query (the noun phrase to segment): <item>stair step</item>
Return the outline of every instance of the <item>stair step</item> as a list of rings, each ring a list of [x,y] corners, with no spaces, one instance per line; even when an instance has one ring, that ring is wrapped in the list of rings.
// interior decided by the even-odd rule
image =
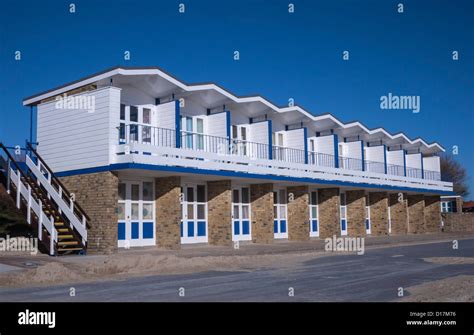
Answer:
[[[58,248],[57,250],[58,252],[73,251],[79,251],[83,250],[83,248],[77,247],[75,248]]]
[[[58,245],[61,246],[73,245],[77,245],[78,243],[78,241],[62,241],[58,242]]]
[[[75,237],[71,234],[64,234],[62,235],[58,235],[58,239],[71,239]]]
[[[55,222],[55,224],[54,222],[55,226],[64,226],[64,222]]]
[[[69,230],[68,228],[57,228],[57,231],[61,233],[62,231],[62,233],[66,233],[70,231]]]

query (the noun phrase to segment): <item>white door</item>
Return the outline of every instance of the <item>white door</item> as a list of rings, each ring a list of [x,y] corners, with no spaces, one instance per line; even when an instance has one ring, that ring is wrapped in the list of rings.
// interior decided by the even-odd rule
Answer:
[[[154,191],[154,183],[151,181],[120,181],[119,186],[118,219],[118,247],[122,247],[126,248],[140,246],[150,246],[155,245],[155,214]]]
[[[347,235],[347,214],[346,197],[345,193],[341,193],[340,196],[340,221],[341,231],[341,235]]]
[[[247,241],[251,240],[251,231],[250,208],[250,191],[249,187],[237,187],[232,190],[232,202],[233,200],[232,209],[232,235],[233,241]]]
[[[287,225],[287,200],[286,189],[278,189],[273,192],[274,196],[274,239],[281,239],[288,238]]]
[[[198,185],[186,184],[182,186],[182,218],[180,230],[181,230],[181,244],[202,243],[208,243],[208,236],[207,232],[208,228],[207,221],[207,210],[206,187],[205,185]]]
[[[187,149],[201,150],[205,150],[204,131],[204,119],[201,117],[197,117],[183,116],[181,119],[182,143],[182,146]]]
[[[310,237],[318,237],[319,235],[319,216],[318,199],[318,195],[317,190],[312,190],[310,193],[310,203],[309,207],[310,213]]]
[[[248,130],[247,126],[243,125],[233,125],[232,128],[232,145],[233,143],[232,152],[234,155],[245,156],[251,156],[249,141],[248,143]]]
[[[366,234],[371,234],[371,225],[370,210],[369,195],[366,195],[366,208],[365,206],[366,212],[365,224],[366,226]]]

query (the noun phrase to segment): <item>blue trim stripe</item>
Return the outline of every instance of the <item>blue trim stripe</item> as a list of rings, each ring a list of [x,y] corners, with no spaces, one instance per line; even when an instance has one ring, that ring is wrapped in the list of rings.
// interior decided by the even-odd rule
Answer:
[[[195,168],[157,165],[134,163],[119,163],[105,166],[60,172],[56,173],[56,176],[61,177],[121,170],[134,169],[153,171],[162,171],[178,173],[190,173],[202,175],[223,176],[227,177],[246,178],[280,181],[299,182],[311,184],[345,186],[378,189],[382,188],[387,190],[402,191],[408,191],[428,193],[443,195],[455,195],[454,192],[430,190],[429,189],[405,187],[398,187],[386,185],[383,186],[364,183],[347,182],[337,181],[330,181],[321,179],[302,177],[293,177],[269,175],[231,171],[201,169]]]
[[[303,128],[304,134],[304,149],[305,155],[304,160],[305,164],[308,164],[308,135],[307,128],[305,127]]]
[[[269,153],[269,159],[273,159],[273,152],[272,135],[272,120],[267,120],[268,122],[268,135]]]
[[[361,143],[361,155],[362,167],[362,171],[365,171],[365,161],[364,144],[362,140],[360,141]]]
[[[339,162],[338,145],[338,137],[335,133],[333,136],[334,138],[334,153],[335,167],[338,168],[339,166]]]
[[[176,138],[176,147],[179,148],[181,147],[180,125],[180,107],[179,100],[176,100],[175,103],[175,120]]]

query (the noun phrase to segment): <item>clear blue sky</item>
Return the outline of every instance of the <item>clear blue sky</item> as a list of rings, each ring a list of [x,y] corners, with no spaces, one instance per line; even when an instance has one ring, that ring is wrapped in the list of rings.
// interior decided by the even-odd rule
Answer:
[[[429,142],[437,141],[449,150],[454,145],[460,146],[457,158],[469,170],[471,194],[474,194],[474,109],[474,1],[404,0],[405,13],[397,13],[397,1],[382,0],[286,1],[138,1],[24,1],[2,0],[0,10],[0,140],[9,145],[23,144],[29,133],[29,110],[21,105],[22,98],[116,65],[143,66],[159,66],[186,82],[213,81],[240,95],[259,93],[283,106],[290,98],[315,114],[330,112],[343,121],[359,120],[371,128],[381,126],[392,132],[404,131],[411,138],[420,136]],[[397,95],[420,95],[421,111],[418,115],[408,111],[379,109],[380,96],[390,92]],[[76,3],[76,14],[69,14],[69,2]],[[186,13],[178,14],[179,2],[186,4]],[[342,61],[343,50],[350,51],[350,61]],[[21,62],[13,60],[16,49],[22,52]],[[288,14],[288,2],[295,3],[295,13]],[[452,50],[459,50],[459,61],[452,61]],[[126,50],[131,51],[131,60],[126,62],[122,56]],[[237,49],[242,59],[234,62],[233,53]]]

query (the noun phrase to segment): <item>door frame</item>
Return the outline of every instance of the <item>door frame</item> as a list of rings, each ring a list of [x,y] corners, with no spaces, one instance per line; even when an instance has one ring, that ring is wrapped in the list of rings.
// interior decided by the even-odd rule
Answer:
[[[252,227],[251,212],[250,189],[250,185],[233,185],[231,190],[232,192],[232,205],[231,214],[232,220],[231,224],[232,228],[232,241],[250,241],[252,238]],[[242,203],[243,194],[242,189],[248,189],[249,203]],[[249,221],[249,234],[243,235],[243,221]],[[243,220],[243,206],[247,205],[249,209],[248,210],[248,218]],[[238,206],[239,218],[236,220],[234,217],[234,206]],[[235,221],[240,221],[239,222],[239,230],[240,234],[238,235],[235,234]],[[239,193],[239,197],[238,202],[234,202],[234,190],[237,190]]]
[[[319,237],[320,226],[319,213],[319,200],[318,189],[314,188],[310,188],[309,191],[309,205],[308,203],[309,211],[309,215],[310,233],[310,237]],[[312,195],[313,191],[316,195],[316,204],[312,204]],[[316,216],[314,219],[313,214],[313,208],[316,208]],[[314,226],[316,226],[316,231],[313,230]]]
[[[125,239],[121,240],[117,239],[117,246],[120,248],[139,247],[146,246],[152,246],[156,245],[156,214],[155,191],[155,184],[153,179],[148,178],[139,179],[128,178],[119,180],[119,184],[125,184],[125,200],[118,200],[118,204],[125,204],[124,209],[124,215],[125,219],[117,219],[117,229],[119,228],[119,224],[125,224]],[[143,199],[143,182],[149,182],[152,186],[152,200],[151,201]],[[152,219],[143,219],[143,204],[152,204]],[[152,226],[153,238],[143,238],[144,224],[152,222]],[[132,185],[138,185],[139,189],[139,196],[138,200],[131,200]],[[138,219],[132,219],[131,217],[132,203],[138,203]],[[138,238],[134,239],[132,237],[132,227],[133,223],[138,223]]]
[[[275,198],[273,202],[273,207],[277,207],[276,214],[277,212],[277,217],[274,217],[274,239],[287,239],[288,237],[288,193],[286,187],[274,187],[273,190],[274,194],[276,193],[278,198],[276,203]],[[285,191],[285,203],[281,204],[280,191]],[[282,226],[281,221],[285,220],[285,232],[281,233],[281,229]],[[282,205],[284,208],[285,218],[283,219],[280,217]],[[276,229],[279,232],[275,232]],[[275,209],[274,212],[275,214]]]
[[[340,228],[341,234],[342,236],[346,236],[348,232],[348,228],[347,211],[347,202],[346,193],[344,192],[340,192],[339,197],[340,204],[339,208],[340,212],[339,211],[340,217]],[[343,196],[344,200],[344,204],[343,206],[341,200]],[[344,223],[345,229],[343,229],[343,221],[344,219]],[[344,212],[344,218],[343,215],[342,215]]]
[[[208,218],[207,185],[206,183],[192,182],[186,182],[181,184],[182,189],[181,200],[182,215],[180,225],[180,238],[181,244],[208,243]],[[193,191],[193,197],[194,201],[192,201],[193,215],[193,219],[188,220],[188,200],[187,189],[192,187]],[[205,198],[205,202],[197,202],[197,190],[198,186],[204,186]],[[199,222],[203,221],[205,222],[205,236],[198,236],[198,228]],[[204,219],[198,219],[198,205],[204,205]],[[189,222],[193,222],[194,236],[188,236]]]

